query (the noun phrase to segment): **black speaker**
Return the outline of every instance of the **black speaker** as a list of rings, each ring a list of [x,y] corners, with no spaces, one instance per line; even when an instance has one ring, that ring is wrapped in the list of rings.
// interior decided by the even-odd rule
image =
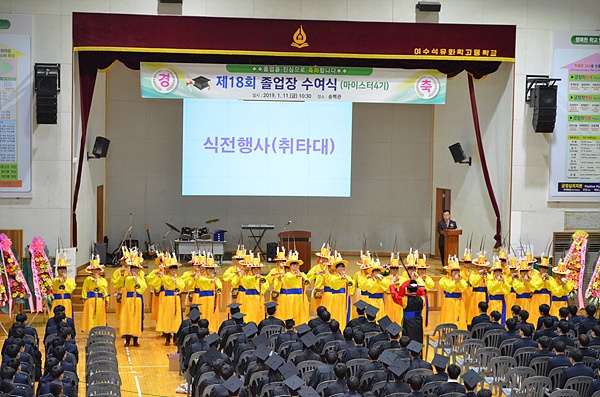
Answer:
[[[277,251],[278,243],[276,242],[270,242],[268,243],[267,244],[267,249],[266,253],[268,262],[273,262],[273,261],[277,256]]]
[[[57,95],[60,90],[60,64],[48,64],[36,63],[34,68],[35,72],[36,109],[36,120],[38,124],[57,124]]]
[[[96,137],[94,145],[92,151],[92,155],[97,158],[105,158],[107,155],[108,150],[110,142],[107,138],[98,136],[99,137]]]
[[[459,163],[467,159],[467,158],[462,147],[460,143],[456,143],[448,147],[453,157],[453,159],[455,163]]]
[[[534,107],[534,111],[532,121],[532,125],[535,132],[552,133],[555,126],[557,99],[557,86],[547,86],[539,85],[532,88],[531,94],[532,98],[531,99]]]

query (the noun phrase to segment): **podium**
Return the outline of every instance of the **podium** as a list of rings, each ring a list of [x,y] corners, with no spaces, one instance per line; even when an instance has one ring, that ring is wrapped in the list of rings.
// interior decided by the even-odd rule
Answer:
[[[458,255],[459,243],[459,237],[462,233],[462,230],[456,229],[447,229],[443,231],[444,237],[444,252],[445,250],[444,257],[442,260],[443,266],[447,266],[448,256],[451,255]]]
[[[286,255],[289,250],[294,250],[294,246],[298,253],[299,259],[304,262],[300,269],[303,272],[308,272],[311,267],[311,232],[305,231],[283,231],[278,234],[280,245],[286,248]]]

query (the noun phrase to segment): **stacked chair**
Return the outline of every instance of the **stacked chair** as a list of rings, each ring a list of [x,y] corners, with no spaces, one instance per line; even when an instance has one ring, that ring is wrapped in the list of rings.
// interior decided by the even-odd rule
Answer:
[[[89,331],[86,347],[86,397],[121,397],[121,379],[118,370],[118,364],[115,345],[116,333],[112,327],[106,326],[98,326]]]

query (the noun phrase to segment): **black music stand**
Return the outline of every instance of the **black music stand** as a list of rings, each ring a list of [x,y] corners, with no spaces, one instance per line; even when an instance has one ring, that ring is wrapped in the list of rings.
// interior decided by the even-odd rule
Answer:
[[[241,225],[242,230],[249,230],[250,236],[254,239],[255,243],[253,250],[256,250],[262,254],[264,254],[260,246],[260,244],[267,230],[274,229],[274,225],[266,224],[249,224],[245,225]]]

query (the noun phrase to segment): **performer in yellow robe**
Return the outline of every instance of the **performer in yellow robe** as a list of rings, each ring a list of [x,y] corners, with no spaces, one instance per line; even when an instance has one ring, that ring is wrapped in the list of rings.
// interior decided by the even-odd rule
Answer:
[[[370,252],[367,250],[365,255],[361,249],[360,256],[360,260],[356,263],[359,265],[359,269],[352,277],[355,288],[356,297],[355,301],[363,299],[363,292],[360,288],[360,286],[366,279],[367,274],[366,270],[372,266],[373,264]],[[358,318],[358,312],[351,310],[350,318],[352,319]]]
[[[325,276],[325,290],[330,293],[329,300],[326,307],[331,315],[331,319],[335,319],[339,322],[341,330],[345,328],[350,319],[351,305],[351,298],[355,291],[356,287],[351,277],[346,274],[346,265],[349,263],[341,257],[338,253],[331,261],[332,266],[335,270]]]
[[[158,314],[160,301],[160,296],[162,293],[160,290],[160,284],[156,290],[149,282],[146,277],[147,286],[151,288],[152,292],[151,307],[151,317],[155,322],[158,318]],[[161,252],[158,252],[154,262],[159,267],[149,272],[151,273],[147,276],[151,279],[156,276],[156,272],[162,271],[166,268],[168,259],[165,253]]]
[[[84,307],[82,317],[82,331],[88,331],[92,328],[98,326],[103,326],[107,325],[106,314],[106,307],[109,301],[108,290],[108,283],[106,279],[100,275],[105,267],[99,263],[99,256],[92,259],[91,263],[85,270],[92,274],[85,279],[82,290],[82,297],[84,301]]]
[[[529,321],[536,325],[540,315],[539,310],[539,306],[543,304],[551,305],[551,295],[550,286],[554,283],[554,279],[548,272],[550,266],[549,262],[549,258],[542,255],[541,261],[539,265],[539,271],[532,270],[532,274],[534,273],[542,279],[542,284],[538,290],[533,293],[531,305],[531,310],[537,315],[533,316],[531,313],[528,321]],[[533,260],[532,266],[537,261]]]
[[[528,321],[535,325],[539,316],[539,308],[532,308],[532,293],[541,288],[544,284],[543,280],[539,276],[534,274],[530,275],[531,268],[529,263],[525,260],[522,260],[519,264],[518,270],[519,272],[519,277],[513,280],[513,285],[516,295],[515,304],[519,305],[523,311],[523,309],[528,311],[530,315]]]
[[[426,261],[425,255],[423,253],[423,257],[418,259],[417,266],[417,271],[418,275],[417,280],[417,284],[423,289],[425,293],[424,298],[424,304],[422,316],[425,320],[424,321],[424,326],[429,326],[429,302],[427,292],[435,288],[435,282],[431,277],[426,274],[427,270],[430,266]]]
[[[303,264],[302,260],[298,259],[298,252],[291,252],[285,264],[286,269],[289,269],[283,277],[278,304],[279,304],[278,311],[282,310],[282,316],[286,319],[294,318],[295,324],[303,324],[308,322],[309,318],[309,311],[308,298],[306,294],[306,288],[310,283],[307,276],[298,269]]]
[[[511,286],[511,289],[509,293],[505,295],[505,299],[508,313],[512,310],[512,306],[516,304],[516,293],[514,289],[513,283],[515,279],[519,278],[518,269],[518,264],[516,258],[511,255],[507,262],[507,269],[505,272]]]
[[[444,292],[444,298],[442,301],[440,317],[440,323],[452,323],[457,325],[459,330],[467,330],[466,306],[462,301],[462,293],[467,290],[468,284],[461,274],[458,261],[455,257],[448,260],[448,265],[443,268],[450,273],[443,276],[439,281],[440,287]]]
[[[215,276],[215,269],[219,267],[214,261],[214,257],[209,253],[207,259],[203,266],[206,271],[206,275],[197,275],[184,279],[193,297],[191,303],[199,305],[203,317],[209,321],[209,332],[217,332],[221,323],[218,301],[222,291],[222,282],[219,278]]]
[[[386,315],[385,310],[384,295],[384,291],[390,291],[390,280],[385,278],[382,274],[383,269],[380,264],[378,259],[375,259],[371,267],[366,270],[367,275],[366,276],[359,285],[362,291],[362,300],[371,305],[378,308],[379,310],[376,317],[376,321],[378,321]]]
[[[285,263],[287,259],[285,256],[285,248],[277,246],[277,254],[273,261],[279,264],[272,268],[267,275],[266,278],[267,281],[271,287],[271,301],[277,302],[280,296],[280,292],[282,285],[282,281],[286,271]],[[280,319],[285,320],[284,314],[278,309],[275,314],[275,317]]]
[[[317,307],[322,305],[322,301],[324,285],[324,277],[329,269],[328,259],[330,254],[330,249],[324,244],[320,251],[315,254],[318,257],[316,265],[312,267],[307,274],[309,281],[313,283],[313,287],[310,304],[310,308],[314,313]]]
[[[185,283],[178,275],[178,267],[181,266],[177,261],[175,254],[171,256],[168,256],[168,269],[161,269],[154,273],[149,274],[146,278],[146,282],[156,290],[160,288],[159,307],[156,325],[156,331],[162,332],[166,339],[165,346],[170,345],[171,340],[171,336],[177,332],[182,321],[182,310],[180,293],[185,289]]]
[[[390,320],[398,324],[402,324],[403,316],[403,306],[395,303],[392,297],[391,289],[384,292],[384,305],[388,309],[386,313],[389,316]],[[392,251],[390,262],[387,266],[390,272],[389,276],[385,276],[390,285],[394,285],[398,289],[401,284],[399,276],[399,270],[400,266],[399,261],[399,253],[393,253]]]
[[[486,283],[488,291],[489,301],[488,312],[497,311],[502,314],[501,324],[505,323],[508,314],[510,316],[510,308],[506,302],[505,296],[511,292],[511,283],[510,276],[504,274],[504,269],[499,259],[496,257],[490,274],[487,277]]]
[[[245,289],[241,284],[241,279],[246,275],[251,273],[249,266],[252,260],[252,255],[244,250],[241,253],[239,249],[234,257],[237,263],[226,270],[223,275],[223,281],[231,283],[231,294],[232,300],[240,304],[240,311],[242,312],[244,306],[246,294],[245,293]]]
[[[473,261],[471,248],[465,248],[464,254],[460,261],[462,264],[460,271],[462,278],[468,282],[466,283],[470,286],[469,282],[470,276],[473,271],[472,266]],[[475,313],[471,313],[471,306],[467,302],[471,302],[472,296],[472,288],[467,288],[462,294],[462,300],[464,301],[465,309],[465,314],[468,323],[478,312],[479,314],[479,309]]]
[[[194,252],[192,254],[192,259],[188,263],[192,265],[192,269],[184,272],[181,276],[181,278],[184,282],[186,286],[187,296],[184,303],[184,316],[188,313],[192,304],[197,303],[198,298],[197,293],[195,290],[195,281],[201,276],[206,275],[206,271],[203,267],[207,262],[206,256],[205,252],[201,255]]]
[[[559,317],[559,308],[568,306],[568,294],[575,288],[575,283],[567,277],[568,273],[570,272],[562,259],[558,264],[558,265],[552,268],[553,277],[553,281],[549,287],[551,294],[551,306],[550,315]]]
[[[266,279],[266,278],[261,275],[261,269],[264,265],[260,261],[260,253],[258,253],[256,257],[252,257],[249,267],[251,272],[242,277],[239,285],[244,288],[245,292],[244,304],[241,309],[247,314],[246,321],[249,322],[255,322],[257,325],[264,317],[264,311],[263,307],[264,303],[264,295],[269,288],[269,284]]]
[[[469,300],[464,303],[468,305],[466,315],[470,315],[478,311],[478,305],[480,301],[489,302],[488,293],[486,282],[488,274],[489,261],[485,257],[485,252],[479,252],[477,258],[471,263],[474,267],[470,273],[468,280],[471,287],[471,295]],[[466,317],[469,319],[473,317]]]
[[[67,264],[65,256],[58,257],[58,262],[55,266],[57,270],[57,275],[53,280],[52,285],[53,299],[51,309],[52,313],[56,306],[61,305],[65,306],[65,313],[68,318],[73,318],[72,294],[76,287],[76,281],[71,277],[67,277]]]
[[[147,288],[142,269],[141,260],[134,260],[127,274],[123,275],[123,294],[121,303],[120,320],[120,333],[125,336],[125,347],[129,347],[133,336],[133,346],[139,347],[138,338],[143,331],[144,313],[144,307],[143,294]]]

